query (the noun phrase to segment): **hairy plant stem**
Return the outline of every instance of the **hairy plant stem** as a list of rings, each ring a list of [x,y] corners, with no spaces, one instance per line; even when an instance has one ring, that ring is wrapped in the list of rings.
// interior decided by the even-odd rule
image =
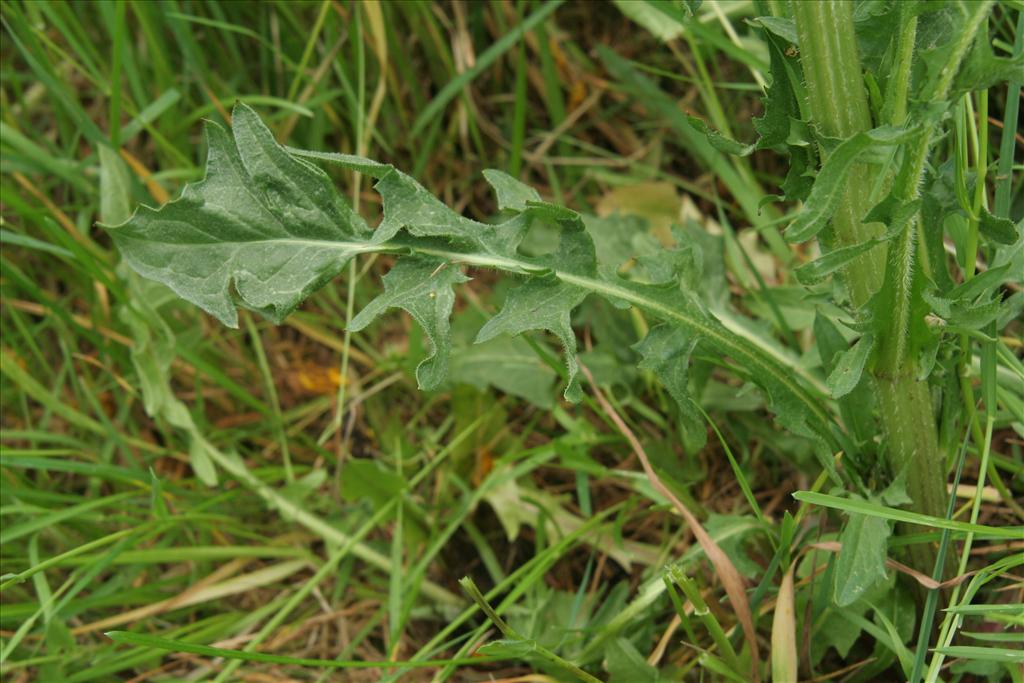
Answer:
[[[818,133],[829,138],[844,139],[872,128],[871,114],[861,72],[853,28],[852,4],[833,0],[817,2],[793,2],[792,7],[797,28],[811,114]],[[880,223],[865,224],[861,220],[871,206],[871,194],[878,174],[877,167],[866,164],[856,164],[852,169],[832,221],[832,233],[825,239],[838,248],[859,244],[882,235],[883,227]],[[845,280],[854,308],[863,307],[882,284],[885,271],[885,247],[876,247],[852,261],[846,269]]]
[[[944,458],[939,448],[928,382],[919,380],[917,363],[909,343],[909,331],[918,216],[892,241],[890,249],[880,245],[852,263],[845,274],[853,305],[860,309],[883,284],[894,289],[892,310],[886,312],[877,361],[872,372],[879,400],[880,417],[886,440],[887,463],[892,473],[907,472],[907,489],[916,511],[940,517],[946,506]],[[822,134],[843,138],[870,128],[871,118],[857,51],[851,3],[831,0],[816,2],[793,2],[793,7],[812,116]],[[870,208],[871,192],[879,180],[892,184],[892,193],[901,203],[916,200],[935,126],[925,126],[923,132],[905,147],[901,171],[895,179],[879,178],[875,169],[855,169],[833,223],[835,240],[841,247],[877,235],[882,226],[871,227],[859,221]],[[946,99],[959,66],[992,2],[972,3],[936,77],[924,86],[916,98],[928,105]],[[912,39],[906,37],[917,30],[902,10],[898,17],[909,24],[899,29],[904,35],[899,44],[896,67],[889,96],[894,98],[883,113],[887,123],[900,125],[906,118],[906,86],[912,55]],[[927,571],[930,552],[915,555],[915,562]],[[887,256],[891,273],[887,284],[885,277]]]
[[[857,50],[851,3],[832,0],[817,2],[794,2],[793,6],[812,117],[820,134],[834,138],[846,138],[873,127]],[[873,377],[877,393],[889,467],[893,474],[906,470],[908,491],[916,511],[935,516],[941,516],[945,507],[944,460],[938,448],[937,432],[927,383],[916,380],[916,369],[905,355],[906,340],[882,340],[883,348],[895,343],[904,364],[895,374],[890,367],[876,368]],[[879,236],[884,228],[880,223],[866,224],[861,221],[871,207],[879,172],[876,166],[861,164],[852,171],[832,223],[832,237],[837,247],[857,244]],[[862,309],[884,283],[886,264],[886,248],[882,244],[852,262],[844,274],[851,302],[856,309]],[[909,229],[894,242],[894,252],[914,257],[914,230]],[[903,119],[902,107],[894,105],[893,117]],[[909,68],[909,59],[900,58],[898,67]],[[919,154],[926,154],[927,146],[923,145],[913,151]]]

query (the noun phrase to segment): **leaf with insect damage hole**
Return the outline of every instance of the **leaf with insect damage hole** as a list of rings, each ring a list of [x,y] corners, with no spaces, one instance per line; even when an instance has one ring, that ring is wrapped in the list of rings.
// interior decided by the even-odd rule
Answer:
[[[349,329],[356,331],[363,329],[379,315],[388,309],[397,307],[407,311],[425,331],[432,345],[431,354],[418,365],[416,372],[418,384],[423,389],[433,389],[443,381],[447,374],[450,345],[450,318],[455,298],[453,286],[469,280],[457,266],[435,258],[408,256],[399,260],[383,279],[384,291],[361,310],[349,323]]]
[[[182,197],[158,210],[143,206],[126,222],[109,230],[129,266],[145,277],[160,282],[231,327],[238,327],[234,290],[239,304],[257,311],[276,322],[282,321],[301,301],[339,273],[370,233],[365,223],[344,203],[325,172],[287,153],[251,108],[239,103],[233,111],[233,138],[218,124],[209,121],[206,128],[209,147],[205,180],[186,187]]]

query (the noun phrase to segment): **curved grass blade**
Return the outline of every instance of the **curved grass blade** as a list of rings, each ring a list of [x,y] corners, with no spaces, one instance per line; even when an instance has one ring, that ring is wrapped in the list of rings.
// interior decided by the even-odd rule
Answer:
[[[401,669],[430,668],[451,665],[475,665],[496,661],[502,661],[503,657],[478,657],[442,660],[394,661],[333,660],[292,657],[255,652],[247,652],[203,645],[124,631],[111,631],[104,634],[116,643],[205,656],[256,662],[307,667],[335,669]]]

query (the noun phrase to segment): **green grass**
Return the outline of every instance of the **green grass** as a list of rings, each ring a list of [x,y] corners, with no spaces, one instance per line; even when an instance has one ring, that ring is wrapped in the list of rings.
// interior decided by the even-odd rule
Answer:
[[[119,223],[140,203],[158,207],[203,174],[202,119],[225,124],[235,101],[255,107],[282,143],[301,150],[366,155],[405,170],[463,216],[492,223],[498,208],[481,171],[502,168],[552,201],[585,212],[602,254],[653,255],[663,250],[673,221],[701,248],[701,300],[740,348],[766,357],[844,439],[824,460],[815,440],[780,427],[739,359],[698,345],[686,380],[698,401],[699,440],[668,392],[629,350],[657,320],[592,297],[573,315],[582,357],[615,412],[635,432],[661,483],[693,514],[743,577],[761,653],[760,675],[792,669],[767,643],[796,641],[799,680],[1020,680],[1020,587],[1024,413],[1019,274],[1001,270],[1002,314],[974,330],[964,309],[938,355],[931,388],[944,471],[967,488],[926,514],[907,510],[884,470],[862,384],[841,401],[831,399],[832,352],[846,350],[851,331],[819,319],[851,321],[829,281],[803,286],[794,270],[815,258],[817,246],[787,244],[783,229],[801,214],[797,202],[775,198],[797,156],[773,148],[733,157],[691,123],[689,113],[735,141],[756,140],[761,86],[777,77],[771,51],[786,49],[778,22],[768,34],[750,21],[782,4],[706,1],[692,19],[682,4],[513,1],[488,3],[210,2],[1,3],[0,344],[0,678],[13,681],[499,680],[540,673],[547,680],[655,681],[750,680],[753,653],[717,566],[647,475],[614,419],[586,385],[580,404],[560,399],[567,371],[554,341],[540,334],[470,346],[477,328],[498,310],[511,284],[478,267],[457,301],[451,379],[434,392],[416,390],[416,368],[431,346],[409,318],[390,314],[356,334],[345,327],[377,295],[394,255],[365,256],[277,327],[246,311],[234,331],[129,271],[100,223]],[[982,211],[1021,221],[1019,72],[956,99],[937,129],[930,167],[964,211],[923,236],[920,249],[941,292],[961,292],[1020,256],[992,241]],[[933,574],[845,564],[828,550],[853,518],[883,538],[865,549],[913,564],[913,548],[941,548]],[[984,23],[996,56],[1020,55],[1024,36],[1020,7],[1010,3],[994,6]],[[373,224],[381,199],[360,174],[325,165],[343,196]],[[793,575],[793,618],[776,618],[780,583]],[[833,595],[863,580],[857,601],[840,608]],[[543,252],[553,237],[537,229],[523,248]],[[675,37],[664,43],[643,26],[676,26]],[[790,140],[811,151],[808,133],[794,122]],[[910,534],[887,536],[896,522],[914,524]],[[930,591],[926,575],[956,584]]]

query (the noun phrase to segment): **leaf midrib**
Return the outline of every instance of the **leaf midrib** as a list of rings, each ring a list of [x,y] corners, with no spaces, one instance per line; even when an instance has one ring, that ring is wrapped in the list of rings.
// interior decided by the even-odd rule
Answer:
[[[760,355],[756,349],[749,348],[739,339],[734,339],[720,330],[678,310],[643,296],[632,290],[595,278],[556,269],[541,268],[532,262],[489,254],[440,249],[396,242],[361,242],[301,239],[282,237],[268,240],[222,241],[209,246],[266,244],[275,243],[316,247],[341,251],[354,255],[364,253],[418,253],[468,265],[522,273],[535,273],[547,271],[563,282],[596,293],[628,302],[653,313],[663,319],[675,321],[718,344],[735,357],[742,358],[749,365],[760,369],[796,397],[824,427],[830,422],[827,414],[799,383],[795,382],[783,368],[777,366],[774,360]],[[166,245],[181,246],[187,244],[182,242],[161,242]],[[123,238],[133,239],[124,234]]]
[[[665,319],[674,320],[711,339],[729,350],[733,355],[742,357],[752,365],[760,368],[799,399],[805,406],[824,426],[829,424],[828,414],[807,394],[806,389],[792,380],[788,374],[767,358],[761,358],[757,352],[711,326],[687,315],[683,312],[647,298],[627,288],[619,287],[604,281],[555,269],[550,272],[563,282],[606,296],[626,301],[652,312]],[[536,270],[536,265],[503,257],[407,246],[402,247],[421,253],[478,266],[518,270]],[[382,243],[380,247],[386,247],[389,243]]]

